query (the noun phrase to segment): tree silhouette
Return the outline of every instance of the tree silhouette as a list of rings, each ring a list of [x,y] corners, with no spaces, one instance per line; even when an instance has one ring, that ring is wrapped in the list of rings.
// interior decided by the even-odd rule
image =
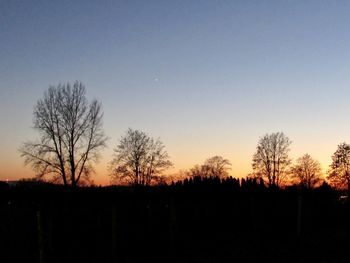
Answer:
[[[66,186],[70,185],[75,188],[80,182],[89,180],[91,172],[93,172],[92,163],[97,161],[99,154],[99,150],[105,146],[106,140],[102,127],[102,114],[101,104],[95,99],[89,104],[85,96],[86,92],[85,88],[81,82],[75,82],[72,87],[69,83],[65,85],[51,86],[44,94],[43,98],[39,99],[34,109],[34,129],[38,131],[40,135],[40,139],[34,142],[26,142],[20,149],[21,154],[25,159],[25,164],[31,164],[35,171],[37,171],[37,177],[42,179],[46,175],[51,175],[54,181],[62,182]]]
[[[253,157],[252,165],[254,172],[254,176],[260,178],[266,178],[268,182],[269,186],[278,186],[282,183],[286,176],[286,169],[291,162],[291,161],[288,155],[291,142],[282,132],[276,132],[278,133],[266,134],[260,138],[257,148],[256,152]]]
[[[230,169],[231,164],[229,160],[227,159],[225,159],[221,156],[214,156],[212,157],[207,159],[204,164],[213,176],[216,177],[214,176],[221,178],[227,177],[229,175],[228,172],[231,168]]]
[[[221,156],[214,156],[209,158],[201,165],[196,165],[187,172],[187,175],[191,177],[203,177],[201,178],[210,177],[217,177],[221,179],[222,179],[228,176],[229,175],[228,171],[232,168],[230,168],[231,164],[229,160],[225,159]]]
[[[123,182],[125,181],[134,185],[150,185],[153,180],[160,176],[164,170],[172,166],[172,164],[169,160],[168,154],[164,149],[164,145],[159,139],[155,140],[143,132],[138,130],[128,129],[125,136],[122,137],[115,150],[115,156],[111,163],[111,170],[112,168],[111,178],[113,182]]]
[[[322,172],[320,163],[316,160],[313,159],[309,154],[305,154],[297,159],[295,164],[291,167],[291,177],[297,180],[298,183],[303,186],[309,189],[312,188],[322,181]]]
[[[340,188],[344,188],[347,187],[349,193],[350,191],[350,145],[344,142],[340,144],[339,144],[337,149],[333,155],[332,156],[332,162],[330,166],[329,174],[327,178],[333,186]]]

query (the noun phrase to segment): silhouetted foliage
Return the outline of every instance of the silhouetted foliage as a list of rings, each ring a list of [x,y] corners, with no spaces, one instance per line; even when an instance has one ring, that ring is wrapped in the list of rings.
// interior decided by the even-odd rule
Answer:
[[[38,101],[34,109],[34,129],[38,131],[40,135],[40,139],[34,142],[27,142],[21,147],[20,151],[25,159],[25,164],[31,164],[33,168],[37,171],[37,178],[43,178],[47,175],[52,175],[53,181],[63,182],[64,185],[70,185],[74,187],[82,180],[89,180],[91,172],[93,172],[92,165],[98,158],[99,150],[105,146],[106,138],[102,129],[102,114],[101,104],[95,99],[89,104],[85,96],[85,88],[80,82],[75,82],[73,86],[69,84],[65,85],[52,86],[44,93],[44,97]]]
[[[291,167],[291,177],[296,180],[297,183],[307,188],[312,188],[314,187],[322,181],[322,171],[320,163],[312,158],[308,153],[297,159],[295,164]]]
[[[285,136],[284,133],[278,132],[277,133],[267,134],[260,138],[258,143],[256,152],[253,157],[252,167],[254,171],[254,176],[258,178],[263,178],[267,179],[268,185],[271,186],[280,186],[286,178],[287,173],[287,167],[290,165],[291,161],[288,155],[291,142],[288,137]]]
[[[136,130],[128,129],[127,133],[121,139],[115,150],[115,156],[111,163],[111,167],[112,171],[111,175],[112,181],[117,183],[126,182],[135,185],[149,185],[160,176],[164,170],[172,166],[172,164],[169,159],[168,153],[164,149],[164,145],[159,139],[155,140],[142,131]]]

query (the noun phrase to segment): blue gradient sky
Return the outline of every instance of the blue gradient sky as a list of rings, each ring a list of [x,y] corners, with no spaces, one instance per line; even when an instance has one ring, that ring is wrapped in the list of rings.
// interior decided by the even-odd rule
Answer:
[[[187,168],[213,155],[222,155],[232,162],[232,175],[243,176],[250,172],[250,163],[259,137],[268,132],[282,131],[293,141],[291,155],[293,159],[307,152],[320,161],[326,170],[330,162],[330,157],[340,141],[350,142],[350,1],[63,1],[32,1],[0,0],[0,180],[32,176],[34,172],[24,166],[18,150],[22,142],[37,137],[32,128],[32,109],[37,100],[50,85],[80,80],[86,85],[88,98],[96,98],[102,101],[105,113],[104,124],[106,134],[110,137],[109,144],[98,167],[96,181],[103,183],[108,181],[106,166],[119,139],[129,127],[143,130],[163,141],[175,165],[171,173]]]

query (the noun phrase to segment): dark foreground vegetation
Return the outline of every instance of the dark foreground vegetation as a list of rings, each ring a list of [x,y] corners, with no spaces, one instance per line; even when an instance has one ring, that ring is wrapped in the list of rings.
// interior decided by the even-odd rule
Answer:
[[[81,188],[71,191],[57,185],[25,183],[11,187],[6,184],[0,185],[0,232],[1,262],[205,262],[346,262],[350,259],[349,208],[347,203],[339,200],[339,194],[325,184],[313,190],[306,190],[290,187],[285,189],[269,188],[255,181],[230,179],[222,181],[216,178],[196,179],[167,186],[147,187],[95,187]]]

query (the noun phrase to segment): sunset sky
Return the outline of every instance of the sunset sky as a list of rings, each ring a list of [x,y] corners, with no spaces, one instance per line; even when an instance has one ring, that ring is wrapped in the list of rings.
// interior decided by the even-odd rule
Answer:
[[[259,137],[266,133],[282,131],[293,141],[290,156],[295,159],[306,152],[320,161],[325,171],[331,161],[331,155],[342,141],[350,142],[350,1],[145,1],[68,1],[0,0],[0,180],[30,177],[34,175],[30,167],[25,167],[18,149],[24,141],[37,138],[38,134],[32,129],[33,107],[49,86],[79,80],[86,85],[88,99],[98,98],[103,104],[105,133],[110,138],[97,167],[96,183],[108,183],[107,166],[117,142],[128,128],[139,129],[163,141],[174,165],[168,172],[172,174],[202,162],[212,155],[222,155],[232,162],[232,176],[246,176],[251,170],[251,162]]]

